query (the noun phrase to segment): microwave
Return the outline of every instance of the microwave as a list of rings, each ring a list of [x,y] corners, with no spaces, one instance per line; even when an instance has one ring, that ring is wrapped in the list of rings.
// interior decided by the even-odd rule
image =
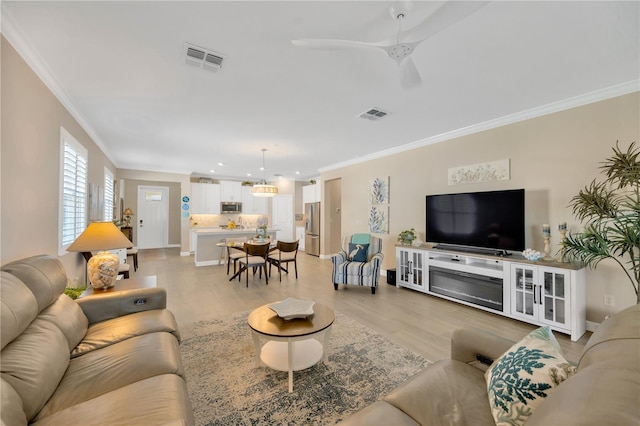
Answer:
[[[221,202],[221,209],[220,207],[221,214],[235,214],[242,213],[242,203],[240,202]]]

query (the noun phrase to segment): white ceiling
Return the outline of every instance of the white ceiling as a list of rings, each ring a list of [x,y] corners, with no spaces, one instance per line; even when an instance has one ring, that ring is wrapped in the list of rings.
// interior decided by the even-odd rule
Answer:
[[[241,178],[261,178],[262,148],[266,148],[267,180],[276,174],[303,180],[329,168],[440,140],[467,131],[637,90],[640,73],[640,2],[541,2],[507,1],[491,2],[473,14],[437,33],[419,46],[412,55],[424,81],[420,89],[402,90],[397,63],[372,50],[316,50],[294,47],[289,41],[300,38],[326,38],[377,41],[393,37],[397,29],[386,1],[288,1],[114,2],[2,1],[2,31],[119,168]],[[185,65],[182,51],[185,41],[221,53],[226,59],[222,71],[215,73]],[[404,28],[418,25],[444,3],[415,1]],[[356,117],[373,106],[391,112],[387,118],[374,122]]]

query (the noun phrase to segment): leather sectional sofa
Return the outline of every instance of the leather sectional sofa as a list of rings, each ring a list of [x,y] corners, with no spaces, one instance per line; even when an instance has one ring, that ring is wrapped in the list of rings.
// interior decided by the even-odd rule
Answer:
[[[122,291],[75,301],[63,294],[68,278],[59,260],[49,256],[36,256],[4,265],[1,274],[1,412],[2,425],[146,425],[190,425],[194,423],[185,380],[179,348],[180,334],[173,314],[166,309],[166,291],[160,288]]]
[[[592,335],[585,347],[577,365],[577,372],[561,383],[537,406],[526,422],[526,426],[573,425],[640,425],[640,305],[634,305],[605,320]],[[383,399],[372,404],[345,420],[341,425],[496,425],[490,406],[485,375],[491,361],[497,359],[511,348],[515,342],[475,329],[460,329],[454,333],[451,343],[451,359],[438,361],[402,384]]]

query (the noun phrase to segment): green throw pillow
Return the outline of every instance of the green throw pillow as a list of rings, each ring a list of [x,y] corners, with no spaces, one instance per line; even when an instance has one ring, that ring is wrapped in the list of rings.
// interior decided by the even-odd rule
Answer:
[[[361,262],[367,262],[367,255],[369,244],[359,244],[349,243],[349,248],[348,259],[352,261]]]
[[[548,326],[535,330],[513,346],[492,364],[485,374],[491,410],[497,425],[523,425],[534,410],[558,385],[576,372],[576,368],[568,363],[563,356],[559,345]]]

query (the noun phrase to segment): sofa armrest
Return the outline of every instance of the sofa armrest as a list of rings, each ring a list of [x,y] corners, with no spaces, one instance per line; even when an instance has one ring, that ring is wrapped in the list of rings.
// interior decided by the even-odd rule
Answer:
[[[491,333],[487,331],[473,328],[459,328],[454,331],[451,340],[451,358],[471,365],[485,372],[492,362],[503,354],[516,342]]]
[[[77,300],[78,304],[88,319],[90,324],[138,312],[159,309],[165,309],[167,296],[165,288],[142,288],[138,289],[116,291],[96,296],[85,297]]]

